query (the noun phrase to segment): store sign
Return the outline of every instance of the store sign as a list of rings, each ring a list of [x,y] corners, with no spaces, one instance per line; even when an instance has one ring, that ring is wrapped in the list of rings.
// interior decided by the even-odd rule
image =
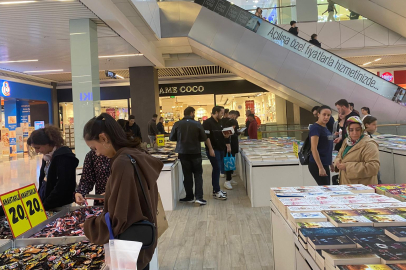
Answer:
[[[160,90],[160,94],[166,94],[171,93],[169,94],[183,93],[200,93],[204,92],[204,86],[198,85],[200,86],[196,86],[187,86],[175,87],[177,86],[171,87],[161,87]]]
[[[10,96],[11,92],[11,90],[8,82],[6,81],[4,81],[2,85],[2,94],[6,97]]]
[[[92,92],[87,92],[89,93],[80,93],[80,101],[92,101],[93,99],[93,97]]]
[[[9,223],[14,239],[47,219],[47,217],[40,199],[36,188],[34,184],[0,195],[0,199],[2,204],[3,209]]]
[[[398,87],[380,78],[372,73],[333,54],[321,48],[315,46],[307,41],[296,36],[290,33],[276,25],[270,23],[259,18],[247,11],[227,1],[221,0],[195,0],[195,3],[199,4],[240,25],[252,31],[274,43],[317,64],[363,87],[381,95],[391,100],[395,95]],[[200,22],[197,20],[195,24]]]
[[[388,72],[386,72],[382,74],[381,77],[382,78],[387,81],[392,82],[394,81],[394,77],[392,73]]]

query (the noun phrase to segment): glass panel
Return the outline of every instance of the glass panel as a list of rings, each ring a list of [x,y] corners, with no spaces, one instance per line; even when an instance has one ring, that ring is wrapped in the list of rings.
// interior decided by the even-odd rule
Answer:
[[[335,21],[356,20],[366,19],[366,18],[348,9],[337,4],[334,4],[335,9],[333,12],[329,12],[328,9],[329,5],[327,1],[325,0],[318,0],[318,22]],[[334,11],[336,10],[337,12]]]

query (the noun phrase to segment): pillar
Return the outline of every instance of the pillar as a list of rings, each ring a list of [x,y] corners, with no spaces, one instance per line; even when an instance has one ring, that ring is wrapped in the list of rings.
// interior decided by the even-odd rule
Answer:
[[[72,83],[73,110],[74,112],[75,146],[75,152],[76,156],[79,160],[79,166],[82,166],[85,156],[90,150],[83,138],[83,129],[88,120],[100,114],[100,92],[99,71],[98,50],[97,27],[95,23],[89,19],[78,19],[76,20],[70,20],[70,39],[71,61]]]
[[[52,87],[51,92],[52,100],[52,104],[49,105],[52,106],[52,122],[51,124],[56,126],[60,128],[61,130],[64,127],[60,126],[59,115],[59,106],[57,98],[57,83],[53,82],[51,83]]]
[[[148,123],[151,119],[154,113],[159,115],[160,110],[159,101],[158,74],[158,70],[153,67],[148,66],[146,67],[132,67],[129,69],[130,73],[130,86],[131,108],[131,114],[135,116],[136,123],[140,126],[141,131],[143,140],[144,141],[149,143],[148,134]]]

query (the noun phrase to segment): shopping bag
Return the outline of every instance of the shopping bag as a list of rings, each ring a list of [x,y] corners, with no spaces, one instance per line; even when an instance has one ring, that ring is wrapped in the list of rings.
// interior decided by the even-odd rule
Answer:
[[[161,199],[159,192],[158,195],[157,214],[157,224],[158,238],[166,231],[169,226],[168,223]]]
[[[230,153],[227,153],[226,157],[224,157],[224,170],[227,171],[232,171],[236,170],[235,160],[235,156],[234,158]]]
[[[142,244],[141,242],[129,241],[114,239],[110,239],[108,243],[104,245],[105,253],[105,262],[109,269],[110,270],[132,270],[137,269],[137,263]]]

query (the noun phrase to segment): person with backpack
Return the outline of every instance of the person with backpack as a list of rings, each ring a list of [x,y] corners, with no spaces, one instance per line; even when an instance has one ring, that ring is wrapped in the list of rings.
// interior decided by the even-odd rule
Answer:
[[[320,185],[330,185],[330,171],[334,171],[334,168],[332,164],[333,136],[331,132],[327,128],[327,123],[329,122],[332,112],[331,108],[323,104],[318,110],[318,120],[310,127],[309,136],[310,140],[311,150],[308,167],[309,171],[319,186]]]

